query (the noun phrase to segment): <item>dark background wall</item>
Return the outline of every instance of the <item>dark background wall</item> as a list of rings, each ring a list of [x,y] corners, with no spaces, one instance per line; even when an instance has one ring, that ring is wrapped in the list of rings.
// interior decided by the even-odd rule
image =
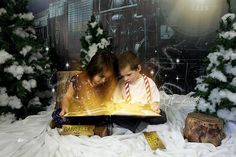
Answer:
[[[86,26],[91,14],[95,14],[97,18],[102,24],[105,31],[107,31],[111,41],[114,53],[118,55],[124,51],[128,50],[132,50],[141,58],[143,66],[144,72],[155,80],[159,87],[169,93],[174,93],[185,94],[193,90],[195,86],[195,78],[203,74],[204,64],[202,60],[208,53],[209,46],[214,40],[220,19],[223,14],[227,12],[227,7],[226,0],[133,0],[47,0],[43,1],[35,0],[31,0],[28,7],[35,12],[39,11],[36,6],[41,6],[42,10],[49,8],[48,15],[48,35],[50,48],[58,57],[58,70],[66,70],[78,68],[80,50],[81,46],[79,40],[86,30]],[[232,0],[232,5],[234,12],[236,7],[236,2]],[[70,65],[69,69],[64,66],[67,61]]]

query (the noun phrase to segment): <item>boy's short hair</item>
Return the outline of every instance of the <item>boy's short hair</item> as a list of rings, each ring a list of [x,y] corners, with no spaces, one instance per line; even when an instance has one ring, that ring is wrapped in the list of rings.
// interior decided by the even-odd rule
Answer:
[[[119,69],[123,69],[127,67],[129,65],[131,70],[135,70],[139,67],[137,66],[140,65],[140,61],[137,55],[131,51],[128,51],[124,52],[120,55],[119,56],[118,61],[119,65]]]

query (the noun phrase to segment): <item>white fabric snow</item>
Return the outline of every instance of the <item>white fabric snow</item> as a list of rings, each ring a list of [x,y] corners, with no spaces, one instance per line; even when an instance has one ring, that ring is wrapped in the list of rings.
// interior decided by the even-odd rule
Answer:
[[[194,157],[235,157],[236,153],[236,122],[226,122],[225,129],[226,137],[220,146],[216,147],[214,145],[207,143],[196,143],[188,142],[183,138],[182,129],[184,126],[184,121],[188,113],[194,110],[196,98],[195,100],[188,95],[168,95],[162,92],[161,93],[161,108],[167,113],[168,122],[160,125],[149,125],[146,129],[146,131],[156,131],[166,147],[166,149],[152,151],[146,141],[142,133],[138,133],[134,134],[127,130],[122,128],[116,127],[113,130],[113,135],[101,138],[97,136],[88,137],[84,136],[71,136],[73,135],[63,136],[59,135],[57,129],[51,129],[49,125],[51,118],[52,108],[50,111],[44,112],[39,115],[30,116],[23,120],[10,124],[0,124],[0,156],[15,157],[94,157],[153,157],[157,156],[166,157],[185,157],[189,156]]]

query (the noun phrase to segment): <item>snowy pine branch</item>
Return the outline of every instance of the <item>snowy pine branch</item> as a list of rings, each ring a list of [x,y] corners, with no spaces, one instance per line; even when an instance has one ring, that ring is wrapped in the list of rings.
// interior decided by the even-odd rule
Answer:
[[[215,43],[214,51],[210,53],[207,57],[209,63],[206,69],[206,75],[201,77],[197,79],[197,84],[195,88],[196,92],[196,95],[200,97],[197,106],[197,111],[217,116],[225,120],[225,121],[230,120],[236,120],[236,31],[235,14],[231,13],[228,13],[221,18],[220,27]]]
[[[82,67],[84,68],[86,67],[88,63],[95,54],[101,50],[108,49],[108,47],[110,44],[109,39],[108,41],[107,36],[102,27],[96,20],[95,16],[93,15],[92,15],[90,20],[87,25],[87,31],[85,32],[85,36],[82,36],[80,40],[82,48],[80,51],[80,62]]]

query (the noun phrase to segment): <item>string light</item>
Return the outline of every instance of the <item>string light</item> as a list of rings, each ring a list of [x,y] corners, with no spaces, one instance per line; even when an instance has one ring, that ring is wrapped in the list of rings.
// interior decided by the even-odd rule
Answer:
[[[51,92],[52,90],[53,94],[55,92],[55,88],[52,88]]]
[[[179,63],[180,61],[180,59],[178,57],[176,60],[176,63]]]
[[[154,75],[154,70],[151,70],[150,73],[152,75]]]
[[[49,47],[46,47],[45,50],[48,51],[49,51]]]
[[[67,69],[68,69],[70,65],[69,64],[67,61],[65,65]]]
[[[180,79],[177,74],[176,80],[178,81]]]

